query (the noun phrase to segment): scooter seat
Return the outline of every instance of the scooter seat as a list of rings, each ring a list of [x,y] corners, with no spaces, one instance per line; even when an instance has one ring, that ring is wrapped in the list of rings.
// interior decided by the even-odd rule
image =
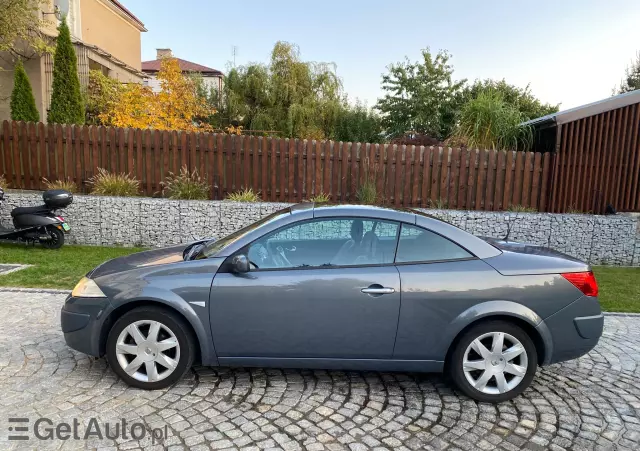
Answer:
[[[11,212],[11,216],[14,217],[22,215],[31,214],[43,214],[50,213],[51,209],[44,205],[39,206],[31,207],[18,207],[14,208]]]

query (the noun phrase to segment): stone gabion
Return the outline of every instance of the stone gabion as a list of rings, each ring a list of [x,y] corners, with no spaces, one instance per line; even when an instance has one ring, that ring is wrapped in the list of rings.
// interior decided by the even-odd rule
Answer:
[[[220,201],[184,201],[133,197],[129,198],[75,195],[73,204],[60,212],[73,228],[67,241],[74,244],[135,246],[156,247],[184,243],[204,238],[219,238],[291,204],[263,202],[251,203]],[[502,238],[508,235],[509,239],[552,248],[593,264],[624,265],[640,266],[640,217],[622,215],[604,216],[565,214],[465,211],[453,210],[421,210],[459,227],[475,235]],[[41,193],[8,191],[0,208],[0,224],[11,225],[10,210],[17,206],[34,206],[42,203]]]

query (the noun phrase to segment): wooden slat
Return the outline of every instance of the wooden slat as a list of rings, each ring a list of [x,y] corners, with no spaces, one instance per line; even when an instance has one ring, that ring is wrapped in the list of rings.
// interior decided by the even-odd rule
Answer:
[[[395,152],[396,146],[389,144],[383,144],[384,148],[383,152],[384,158],[384,186],[383,197],[385,203],[391,205],[392,201],[393,193],[393,183],[395,179],[393,178],[394,172],[395,156]]]
[[[450,161],[449,163],[450,149],[447,147],[443,147],[441,153],[442,157],[440,161],[441,161],[439,187],[438,199],[440,200],[440,203],[448,203],[448,185],[447,183],[449,175]]]
[[[623,114],[623,118],[619,125],[619,132],[617,150],[615,179],[613,185],[612,194],[614,208],[621,211],[624,207],[619,203],[622,196],[621,192],[626,182],[622,175],[623,171],[624,158],[627,153],[627,133],[626,133],[629,116],[630,106],[628,106],[622,109]]]
[[[411,188],[413,160],[412,149],[415,146],[407,145],[404,150],[404,158],[403,181],[403,190],[402,205],[406,207],[411,206],[411,196],[412,188]]]
[[[548,153],[548,152],[543,155],[542,160],[542,171],[540,184],[539,209],[541,211],[548,211],[549,205],[548,192],[551,181],[551,174],[554,163],[553,159],[556,154]]]
[[[497,152],[496,157],[496,172],[494,193],[493,202],[493,210],[504,210],[503,201],[503,196],[505,183],[506,161],[506,152],[503,150]]]
[[[620,194],[621,198],[620,204],[622,209],[626,211],[630,211],[630,194],[633,175],[631,171],[633,166],[634,148],[633,137],[636,126],[634,125],[640,123],[636,113],[640,104],[636,104],[629,107],[629,121],[628,126],[625,127],[626,141],[626,145],[624,151],[624,164],[623,173],[620,179],[623,183]]]
[[[522,205],[523,174],[524,168],[524,156],[523,152],[516,152],[516,156],[515,169],[513,183],[513,192],[512,196],[514,205]]]
[[[340,175],[340,193],[339,197],[341,202],[346,202],[348,198],[347,196],[348,176],[349,168],[348,164],[349,164],[348,152],[349,148],[348,143],[344,142],[340,142],[339,149],[339,155],[341,168]]]
[[[403,165],[404,159],[404,155],[406,147],[405,145],[399,145],[395,147],[395,152],[394,159],[395,163],[394,174],[394,181],[393,202],[396,207],[400,206],[402,202],[404,185],[403,184],[404,170]]]
[[[47,150],[47,129],[43,123],[38,123],[37,127],[38,131],[38,181],[38,189],[44,189],[43,177],[48,177]]]
[[[331,196],[330,200],[335,203],[340,201],[340,190],[341,186],[340,173],[340,163],[339,159],[341,143],[336,141],[331,147],[331,152],[329,156],[331,164],[332,169],[331,178],[331,192],[329,193]]]
[[[11,149],[11,124],[7,121],[3,121],[2,128],[2,149],[4,164],[4,173],[6,181],[8,186],[12,186],[13,182],[13,161]]]
[[[513,176],[514,156],[514,152],[510,151],[507,151],[506,156],[505,179],[504,190],[503,195],[502,206],[502,210],[508,210],[512,204],[512,196]]]
[[[322,193],[329,195],[332,193],[331,182],[332,171],[335,170],[331,156],[333,142],[327,140],[320,143],[317,149],[318,155],[317,154],[316,164],[320,164],[323,171]]]
[[[583,173],[581,178],[580,193],[577,198],[576,208],[583,212],[587,210],[591,195],[591,178],[590,176],[593,165],[593,158],[592,131],[594,122],[598,116],[585,118],[585,127],[586,135],[584,145],[584,166]]]
[[[37,151],[37,144],[36,123],[27,123],[27,132],[28,136],[26,150],[23,156],[25,163],[24,167],[26,180],[26,186],[30,189],[39,189],[39,184],[37,178],[37,166],[38,162]],[[80,168],[79,164],[77,168]]]
[[[632,129],[632,147],[631,145],[632,160],[630,167],[632,181],[629,196],[629,211],[635,211],[638,206],[636,200],[638,197],[638,176],[640,171],[640,104],[636,104],[636,109],[635,124],[639,124],[639,125]]]
[[[524,156],[523,176],[521,201],[523,206],[527,207],[531,206],[531,187],[533,172],[533,152],[526,152]]]
[[[475,210],[485,210],[487,206],[483,204],[484,196],[485,170],[487,163],[487,159],[488,155],[486,150],[480,149],[478,153],[477,168],[477,176],[475,188]]]
[[[469,160],[467,180],[467,191],[466,208],[469,210],[473,210],[476,208],[475,203],[476,185],[477,177],[477,173],[478,149],[469,149]]]
[[[458,209],[468,209],[466,203],[467,193],[468,171],[469,149],[460,149],[459,166],[459,174],[457,186],[457,195],[456,204]]]
[[[452,148],[450,154],[450,169],[449,174],[448,193],[447,200],[448,208],[454,209],[458,208],[457,203],[457,192],[456,190],[459,183],[459,178],[460,174],[459,167],[459,148]]]
[[[540,195],[542,170],[542,156],[543,154],[539,152],[534,152],[533,163],[531,182],[531,193],[530,197],[529,204],[532,208],[537,209],[539,204],[540,199]]]
[[[411,189],[411,201],[410,206],[416,207],[420,207],[420,183],[422,171],[422,167],[423,149],[421,146],[410,146],[412,147],[411,151],[413,156],[412,160],[413,162],[412,176]]]
[[[421,198],[420,207],[427,207],[429,204],[429,199],[431,184],[431,160],[433,153],[433,148],[430,146],[423,147],[422,168],[421,167],[422,175]]]

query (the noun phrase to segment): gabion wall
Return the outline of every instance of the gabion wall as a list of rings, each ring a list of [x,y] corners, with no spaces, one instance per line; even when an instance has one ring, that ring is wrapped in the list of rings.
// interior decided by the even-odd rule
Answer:
[[[200,238],[225,236],[241,227],[288,205],[280,203],[239,203],[224,201],[182,201],[146,198],[123,198],[76,195],[72,205],[60,212],[71,226],[72,232],[67,238],[70,243],[93,245],[158,246],[189,242]],[[504,237],[511,222],[509,239],[553,248],[593,264],[626,265],[640,266],[640,241],[638,233],[638,218],[623,215],[607,216],[535,213],[489,212],[446,210],[423,210],[479,236]],[[0,221],[6,226],[11,223],[10,210],[16,206],[42,205],[41,193],[10,192],[5,193],[5,200],[0,207]]]

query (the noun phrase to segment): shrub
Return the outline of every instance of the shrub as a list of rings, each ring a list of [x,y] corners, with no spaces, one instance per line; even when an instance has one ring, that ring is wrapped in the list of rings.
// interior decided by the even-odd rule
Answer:
[[[308,199],[309,202],[320,203],[326,203],[330,201],[330,196],[323,192],[319,192],[321,193],[316,194]]]
[[[48,115],[48,122],[54,123],[83,125],[85,121],[85,115],[78,75],[77,60],[66,19],[63,19],[58,28],[58,34],[54,59],[52,90],[50,109]]]
[[[254,192],[252,188],[246,188],[227,195],[226,200],[230,201],[241,202],[258,202],[261,200],[259,196],[259,192]]]
[[[448,202],[446,199],[438,198],[437,200],[433,201],[430,200],[429,203],[430,208],[437,209],[447,209],[448,207]]]
[[[112,173],[103,168],[98,168],[98,174],[90,179],[89,178],[88,184],[93,185],[92,194],[96,195],[115,196],[135,196],[139,195],[140,182],[134,177],[129,174],[119,173],[121,174]]]
[[[74,193],[78,192],[78,188],[75,182],[70,178],[65,179],[67,180],[60,180],[50,181],[43,177],[43,181],[47,189],[62,189]]]
[[[508,209],[508,211],[514,212],[529,213],[534,213],[538,212],[537,209],[530,207],[523,206],[518,204],[514,205],[510,205]]]
[[[167,194],[170,199],[199,200],[204,200],[209,198],[209,187],[207,182],[201,178],[196,170],[190,173],[187,167],[183,166],[177,175],[170,172],[165,182],[165,187]]]
[[[90,70],[89,75],[89,82],[87,90],[86,105],[86,124],[95,125],[112,125],[108,122],[102,122],[100,115],[107,111],[111,104],[118,100],[125,87],[121,82],[105,75],[99,70]]]
[[[487,90],[479,94],[476,98],[471,100],[463,106],[459,116],[458,127],[454,137],[456,141],[463,142],[469,147],[503,150],[529,150],[533,142],[533,133],[531,127],[519,125],[526,119],[516,107],[505,102],[501,94],[497,91]]]
[[[366,180],[358,189],[356,196],[358,201],[364,204],[375,204],[377,197],[377,192],[375,182],[372,180]]]
[[[38,122],[40,118],[36,105],[31,85],[21,60],[18,60],[14,73],[14,86],[11,95],[10,105],[11,119],[15,121]]]
[[[8,189],[7,181],[3,173],[1,176],[0,174],[0,188],[6,189],[7,187]]]

